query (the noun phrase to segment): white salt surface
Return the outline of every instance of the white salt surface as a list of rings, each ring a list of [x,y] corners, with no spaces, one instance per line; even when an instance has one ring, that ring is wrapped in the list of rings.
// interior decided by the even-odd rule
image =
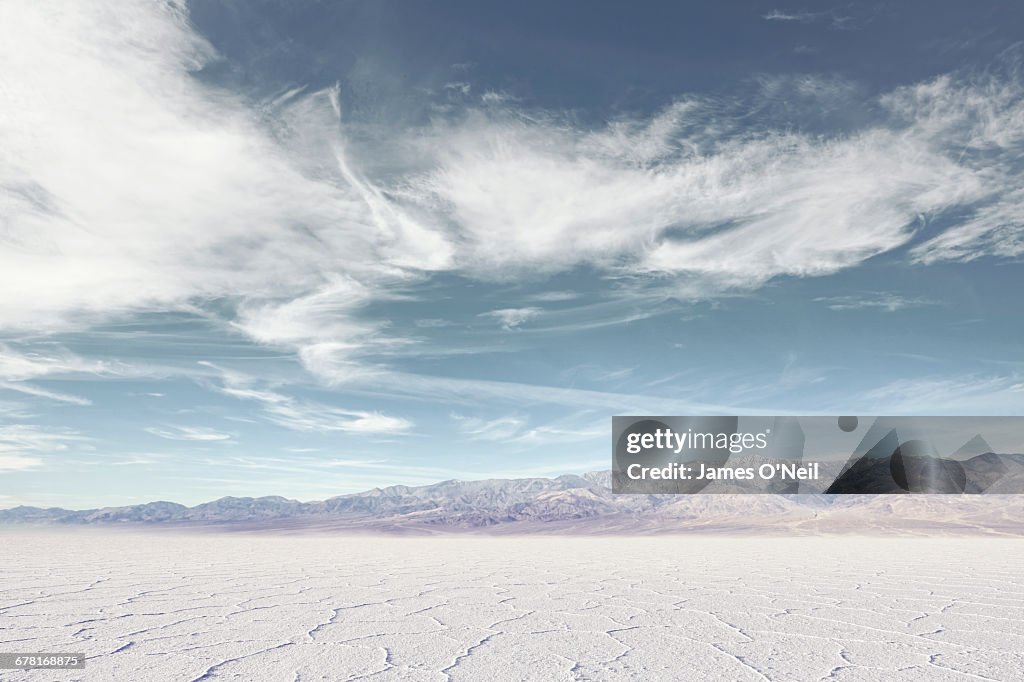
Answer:
[[[83,530],[46,531],[4,530],[0,591],[0,652],[85,652],[86,669],[77,671],[0,671],[2,680],[285,680],[620,680],[1024,680],[1024,542],[1012,539],[807,537],[767,538],[684,536],[631,538],[479,537],[411,538],[137,534]]]

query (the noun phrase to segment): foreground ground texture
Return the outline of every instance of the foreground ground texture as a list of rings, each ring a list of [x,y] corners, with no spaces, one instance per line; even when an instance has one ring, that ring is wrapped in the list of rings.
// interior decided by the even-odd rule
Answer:
[[[806,537],[773,538],[680,536],[634,538],[476,537],[408,538],[94,532],[89,530],[39,531],[0,531],[4,561],[0,586],[0,652],[85,652],[84,671],[0,671],[2,680],[527,680],[766,680],[1019,679],[1024,666],[1024,542],[1015,539]]]

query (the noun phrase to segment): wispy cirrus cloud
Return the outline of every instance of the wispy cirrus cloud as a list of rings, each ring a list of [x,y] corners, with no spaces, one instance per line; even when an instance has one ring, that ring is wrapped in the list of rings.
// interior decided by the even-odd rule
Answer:
[[[907,248],[918,263],[1018,256],[1024,251],[1024,197],[1019,186],[1024,138],[1024,95],[1014,58],[984,75],[956,74],[896,89],[870,100],[859,124],[805,132],[789,111],[764,105],[795,89],[806,104],[800,111],[841,109],[851,96],[844,83],[804,76],[780,92],[778,79],[753,85],[758,91],[727,97],[684,96],[650,116],[621,116],[604,125],[585,126],[564,112],[527,110],[516,100],[492,97],[478,106],[468,99],[424,124],[402,129],[362,130],[359,145],[348,136],[341,89],[294,90],[254,107],[247,98],[204,83],[193,75],[218,56],[190,26],[185,4],[124,0],[116,5],[90,0],[69,4],[41,0],[8,10],[0,30],[0,69],[19,76],[7,84],[8,99],[19,104],[0,111],[0,135],[7,153],[0,165],[0,322],[6,330],[48,332],[73,330],[140,311],[204,309],[255,342],[293,351],[308,371],[334,384],[363,381],[387,371],[387,352],[405,343],[369,310],[444,271],[471,280],[538,279],[586,267],[615,295],[657,288],[675,297],[704,298],[756,289],[780,277],[816,277],[855,267],[874,256]],[[500,309],[499,321],[511,330],[536,317],[535,307]],[[355,413],[349,422],[386,430],[399,424]],[[766,14],[772,21],[804,21],[806,12]],[[13,369],[25,380],[34,361]]]
[[[0,30],[0,69],[18,75],[5,90],[15,105],[0,112],[0,135],[7,153],[0,165],[0,202],[5,226],[0,239],[0,327],[6,330],[56,332],[81,329],[103,320],[149,310],[193,310],[199,301],[222,298],[227,318],[260,342],[289,344],[301,334],[298,318],[311,307],[326,327],[303,339],[303,346],[317,344],[329,333],[338,351],[342,317],[350,318],[351,308],[322,311],[323,302],[338,293],[338,281],[348,281],[373,295],[409,269],[430,268],[446,245],[402,216],[349,164],[338,129],[340,112],[335,91],[292,92],[255,111],[243,97],[204,85],[193,74],[216,57],[212,48],[191,29],[184,4],[125,0],[115,5],[90,1],[69,5],[45,2],[9,9]]]
[[[31,396],[44,398],[59,402],[82,406],[87,406],[93,404],[90,399],[72,394],[44,389],[28,383],[0,382],[0,390],[7,390],[20,393]]]
[[[825,15],[821,12],[793,11],[772,10],[761,17],[765,20],[772,21],[789,22],[810,23]]]
[[[461,432],[471,439],[499,443],[525,446],[586,441],[591,441],[607,436],[607,421],[603,419],[596,423],[592,421],[581,425],[573,419],[546,424],[532,425],[527,417],[519,415],[506,415],[490,419],[460,415],[456,413],[451,416]]]
[[[40,466],[43,461],[36,457],[31,457],[19,454],[5,454],[0,451],[0,471],[19,471],[31,469]]]
[[[354,385],[357,389],[370,395],[400,397],[456,405],[478,405],[482,403],[507,404],[529,404],[599,410],[605,413],[652,414],[765,414],[774,411],[765,407],[747,407],[734,403],[707,401],[707,386],[690,387],[684,392],[674,391],[672,396],[583,389],[546,384],[461,378],[399,372],[387,372],[379,375],[370,383]]]
[[[820,22],[827,22],[831,28],[842,30],[851,30],[857,26],[852,17],[841,14],[834,10],[818,11],[787,11],[776,9],[761,16],[766,21],[808,24]]]
[[[157,377],[182,371],[165,367],[150,367],[146,363],[133,365],[114,360],[87,358],[72,352],[66,348],[49,341],[31,343],[11,344],[0,342],[0,389],[38,398],[80,406],[92,405],[92,399],[72,393],[42,387],[29,381],[50,380],[66,381],[72,379]]]
[[[487,420],[476,417],[469,417],[458,414],[452,414],[451,417],[463,433],[474,439],[485,440],[506,441],[520,434],[527,422],[526,418],[518,415],[508,415],[493,419]]]
[[[871,407],[873,412],[880,414],[919,414],[923,408],[930,414],[1016,415],[1024,408],[1024,382],[1020,376],[976,375],[961,375],[957,376],[935,376],[895,380],[854,398],[853,403]],[[849,405],[849,395],[846,399]]]
[[[326,433],[333,432],[345,432],[361,434],[394,434],[409,430],[414,425],[410,420],[377,412],[348,409],[297,399],[273,389],[259,386],[256,379],[242,373],[225,369],[209,363],[202,363],[221,372],[221,382],[213,387],[224,394],[238,399],[258,402],[267,420],[280,426],[297,431]]]
[[[779,276],[814,277],[853,267],[869,258],[910,244],[932,218],[964,208],[1007,203],[1016,211],[1012,173],[995,173],[983,149],[1022,138],[1011,119],[1024,111],[1020,87],[1004,85],[1002,104],[994,107],[980,96],[993,79],[988,76],[976,82],[946,79],[892,91],[874,102],[885,116],[865,127],[825,137],[775,129],[770,118],[745,128],[737,123],[751,113],[742,106],[704,99],[681,100],[650,120],[619,120],[602,129],[575,128],[554,115],[519,118],[512,112],[472,112],[458,121],[438,124],[427,144],[437,169],[409,179],[398,195],[422,207],[441,207],[461,247],[454,255],[455,265],[478,277],[512,277],[525,272],[556,272],[584,265],[622,274],[643,275],[692,296],[713,296],[729,290],[756,288]],[[808,100],[833,105],[851,98],[849,85],[803,78],[794,85]],[[977,120],[945,105],[954,100],[965,101]],[[766,91],[790,92],[771,78]],[[1008,120],[1002,122],[993,114],[999,110]],[[979,156],[963,153],[965,146]]]
[[[171,425],[162,427],[148,427],[144,430],[150,434],[164,439],[181,441],[202,442],[216,442],[229,443],[233,441],[235,435],[205,427],[195,427]]]
[[[818,297],[813,300],[824,304],[830,309],[838,311],[853,310],[878,310],[890,313],[905,309],[939,305],[936,301],[930,299],[918,297],[907,297],[889,293],[880,293],[876,294]]]
[[[17,349],[8,344],[0,343],[0,389],[19,393],[30,396],[81,406],[92,405],[91,399],[69,393],[47,389],[27,382],[34,379],[44,379],[48,377],[103,376],[120,375],[126,373],[128,369],[114,363],[84,359],[63,348],[48,343],[41,349],[25,351]]]
[[[581,294],[575,291],[561,290],[554,290],[534,294],[531,299],[538,302],[560,302],[571,301],[580,298]]]
[[[65,451],[73,444],[82,443],[88,440],[76,431],[69,429],[49,429],[36,425],[26,424],[0,425],[0,471],[22,471],[45,465],[44,458],[48,455]]]
[[[536,317],[543,312],[541,308],[535,307],[523,307],[521,308],[509,308],[493,310],[482,314],[482,316],[493,318],[499,322],[504,329],[509,330],[516,329],[530,320]]]
[[[41,378],[53,375],[81,375],[122,374],[127,372],[128,368],[112,363],[85,359],[61,347],[48,344],[46,348],[39,348],[32,350],[19,350],[8,344],[0,342],[0,380],[12,381],[22,381]]]

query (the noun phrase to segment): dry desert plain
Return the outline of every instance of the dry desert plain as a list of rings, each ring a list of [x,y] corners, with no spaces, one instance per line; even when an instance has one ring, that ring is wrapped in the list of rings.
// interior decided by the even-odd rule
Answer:
[[[475,536],[409,537],[208,533],[25,528],[0,530],[4,553],[0,594],[0,652],[83,652],[87,658],[84,671],[0,671],[0,679],[44,681],[357,680],[1011,680],[1024,678],[1024,541],[1015,538],[810,536],[794,537],[675,535],[641,537]]]

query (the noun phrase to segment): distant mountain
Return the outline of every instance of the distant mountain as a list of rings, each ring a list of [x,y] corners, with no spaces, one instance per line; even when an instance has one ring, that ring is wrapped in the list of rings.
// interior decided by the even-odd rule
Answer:
[[[878,494],[912,492],[956,493],[961,491],[970,494],[1024,491],[1024,455],[987,452],[962,460],[903,454],[898,447],[892,457],[873,457],[868,454],[852,464],[832,483],[827,492],[833,494],[867,493]],[[973,444],[973,439],[962,450]]]
[[[610,488],[611,474],[607,471],[553,478],[495,479],[476,481],[446,481],[421,487],[393,486],[306,503],[281,497],[242,498],[226,497],[192,507],[166,502],[77,511],[23,507],[0,510],[1,524],[43,524],[211,528],[237,530],[300,530],[423,533],[478,531],[493,533],[651,533],[688,531],[813,533],[826,532],[979,532],[1024,536],[1024,495],[778,495],[760,494],[614,495]]]

